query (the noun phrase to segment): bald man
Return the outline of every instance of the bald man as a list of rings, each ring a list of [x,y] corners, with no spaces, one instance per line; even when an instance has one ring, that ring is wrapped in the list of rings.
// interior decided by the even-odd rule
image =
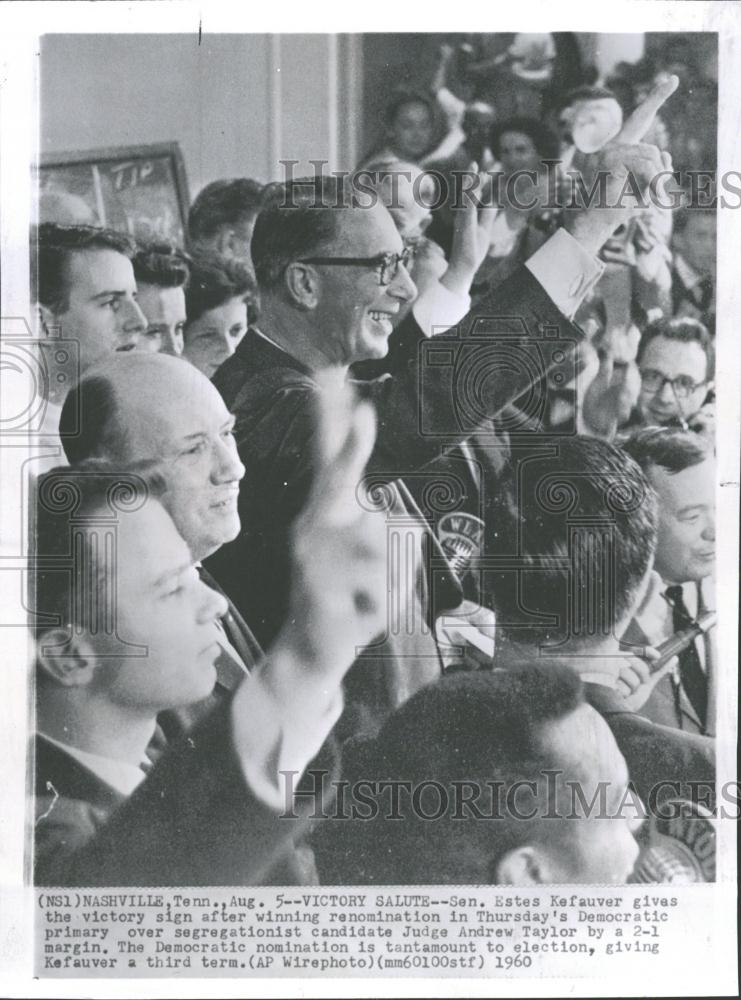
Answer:
[[[238,456],[233,435],[234,420],[218,392],[203,374],[185,361],[169,355],[117,354],[93,367],[67,397],[59,424],[66,455],[72,467],[93,458],[127,468],[146,461],[159,465],[167,487],[162,502],[185,541],[205,583],[223,593],[211,576],[201,567],[200,562],[240,532],[237,506],[238,487],[245,470]],[[231,603],[220,620],[222,653],[217,662],[216,698],[235,688],[244,674],[250,671],[263,655],[260,646],[237,609]],[[211,699],[165,720],[165,730],[189,726],[211,706]],[[73,435],[76,420],[82,431]]]

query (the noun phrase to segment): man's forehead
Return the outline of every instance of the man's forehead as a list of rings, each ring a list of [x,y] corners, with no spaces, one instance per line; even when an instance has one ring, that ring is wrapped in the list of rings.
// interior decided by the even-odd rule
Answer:
[[[653,465],[648,468],[648,477],[652,485],[657,491],[664,507],[677,508],[696,501],[699,507],[713,501],[715,477],[715,464],[713,458],[709,457],[704,461],[673,474],[660,466]]]
[[[378,203],[370,207],[348,207],[338,211],[335,233],[332,243],[332,254],[348,256],[372,256],[387,252],[400,252],[404,246],[392,217],[382,204]]]
[[[181,383],[177,386],[159,386],[151,379],[142,385],[139,393],[133,392],[123,406],[127,414],[126,420],[132,436],[135,430],[149,437],[163,436],[162,445],[166,446],[173,440],[200,432],[207,433],[213,429],[213,425],[228,421],[230,415],[217,390],[207,381],[203,382],[195,380]]]
[[[120,518],[117,535],[117,551],[121,567],[135,567],[137,578],[145,588],[153,587],[163,576],[180,571],[191,561],[187,545],[178,532],[170,516],[158,500],[150,498],[139,510],[125,514]]]
[[[659,335],[653,338],[646,347],[642,359],[642,367],[653,367],[656,363],[676,374],[684,373],[695,376],[699,373],[704,377],[707,361],[705,353],[701,345],[695,341],[684,342],[664,337]]]
[[[218,391],[200,371],[184,360],[163,355],[132,354],[109,359],[94,371],[110,381],[115,401],[115,418],[125,432],[123,439],[130,459],[141,460],[158,457],[151,453],[152,445],[157,444],[157,454],[162,454],[174,440],[191,433],[211,431],[215,425],[225,422],[231,417]]]
[[[67,266],[67,278],[76,284],[96,287],[101,286],[101,290],[114,290],[118,283],[124,288],[135,285],[132,262],[124,254],[109,248],[91,248],[77,251],[69,255]]]
[[[138,283],[139,303],[147,318],[150,323],[161,322],[179,322],[186,320],[185,297],[182,287],[164,287],[143,283]]]

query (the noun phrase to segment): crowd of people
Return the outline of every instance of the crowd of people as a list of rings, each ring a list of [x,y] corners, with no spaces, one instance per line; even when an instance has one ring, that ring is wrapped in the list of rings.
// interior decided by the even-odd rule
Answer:
[[[544,118],[500,117],[495,100],[465,99],[449,90],[445,50],[431,93],[396,95],[389,109],[385,142],[351,176],[330,174],[264,185],[246,178],[213,181],[189,209],[187,247],[135,242],[127,233],[44,221],[31,236],[32,284],[45,372],[45,451],[35,483],[31,600],[35,655],[35,879],[45,885],[537,884],[712,880],[714,871],[715,719],[719,695],[714,642],[714,461],[715,215],[679,199],[675,210],[618,198],[628,174],[642,192],[672,164],[658,122],[683,80],[658,70],[633,108],[606,86],[583,85],[555,101]],[[570,177],[605,178],[606,204],[550,204]],[[435,198],[459,174],[479,197]],[[530,201],[506,196],[519,173],[530,185]],[[435,113],[447,120],[445,135],[433,132]]]

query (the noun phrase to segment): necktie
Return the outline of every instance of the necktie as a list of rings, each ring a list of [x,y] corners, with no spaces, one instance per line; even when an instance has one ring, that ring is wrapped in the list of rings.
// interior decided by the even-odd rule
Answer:
[[[232,644],[226,631],[223,617],[217,620],[216,625],[220,634],[219,643],[222,651],[216,661],[217,677],[220,684],[230,690],[236,687],[243,678],[249,671],[238,652]]]
[[[682,686],[704,729],[706,724],[708,691],[707,686],[707,679],[703,671],[695,642],[693,642],[679,654],[679,667]],[[680,631],[688,627],[693,620],[684,601],[681,584],[667,588],[666,595],[672,605],[674,631]]]

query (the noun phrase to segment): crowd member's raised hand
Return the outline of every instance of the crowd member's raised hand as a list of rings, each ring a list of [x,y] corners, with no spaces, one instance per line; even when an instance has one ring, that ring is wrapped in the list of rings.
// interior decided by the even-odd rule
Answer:
[[[386,517],[364,498],[362,479],[377,436],[375,414],[370,404],[356,401],[349,386],[330,376],[320,379],[316,444],[318,461],[312,492],[292,531],[292,569],[290,602],[286,621],[262,664],[238,689],[232,705],[232,722],[235,745],[248,785],[263,802],[278,810],[290,804],[290,792],[280,777],[289,773],[297,779],[327,739],[343,708],[342,680],[361,649],[385,630],[387,615]]]
[[[642,142],[652,125],[656,114],[677,88],[679,80],[674,74],[655,85],[649,94],[626,121],[617,136],[596,152],[590,153],[577,152],[572,162],[572,172],[581,173],[587,193],[593,189],[604,192],[604,199],[596,199],[600,203],[565,213],[565,226],[587,250],[596,254],[617,228],[646,205],[631,195],[634,180],[636,193],[645,200],[650,189],[655,193],[661,176],[668,176],[672,169],[671,156],[654,145]],[[605,178],[601,189],[598,182],[599,177]]]
[[[364,498],[362,479],[376,439],[376,418],[371,404],[355,400],[351,387],[329,376],[323,379],[318,401],[316,444],[318,460],[312,491],[292,531],[292,568],[290,606],[284,625],[261,668],[259,684],[270,696],[270,709],[276,725],[264,725],[264,742],[273,738],[276,727],[291,731],[301,745],[316,752],[340,712],[342,679],[361,649],[385,631],[387,607],[386,517]],[[234,696],[235,729],[245,731],[237,743],[244,748],[243,759],[260,759],[254,729],[257,707],[253,677]],[[299,771],[311,757],[298,748],[290,762]],[[298,727],[306,734],[299,741]],[[249,774],[254,788],[258,782]]]
[[[386,518],[364,497],[363,476],[376,439],[376,416],[371,403],[357,401],[350,386],[328,375],[321,379],[318,410],[317,446],[319,461],[310,498],[293,531],[294,559],[290,614],[287,629],[293,640],[327,677],[338,683],[358,652],[385,629],[387,577],[386,566]]]
[[[598,372],[584,393],[581,412],[584,423],[590,433],[611,441],[620,426],[628,420],[640,394],[640,373],[634,361],[617,361],[608,348],[601,353]]]
[[[448,267],[441,280],[447,288],[460,294],[468,294],[475,275],[485,258],[490,247],[493,225],[498,211],[491,198],[490,180],[486,174],[478,174],[478,166],[475,162],[470,164],[468,174],[477,180],[476,186],[466,184],[470,193],[461,193],[461,204],[453,208],[454,224],[453,240]]]

